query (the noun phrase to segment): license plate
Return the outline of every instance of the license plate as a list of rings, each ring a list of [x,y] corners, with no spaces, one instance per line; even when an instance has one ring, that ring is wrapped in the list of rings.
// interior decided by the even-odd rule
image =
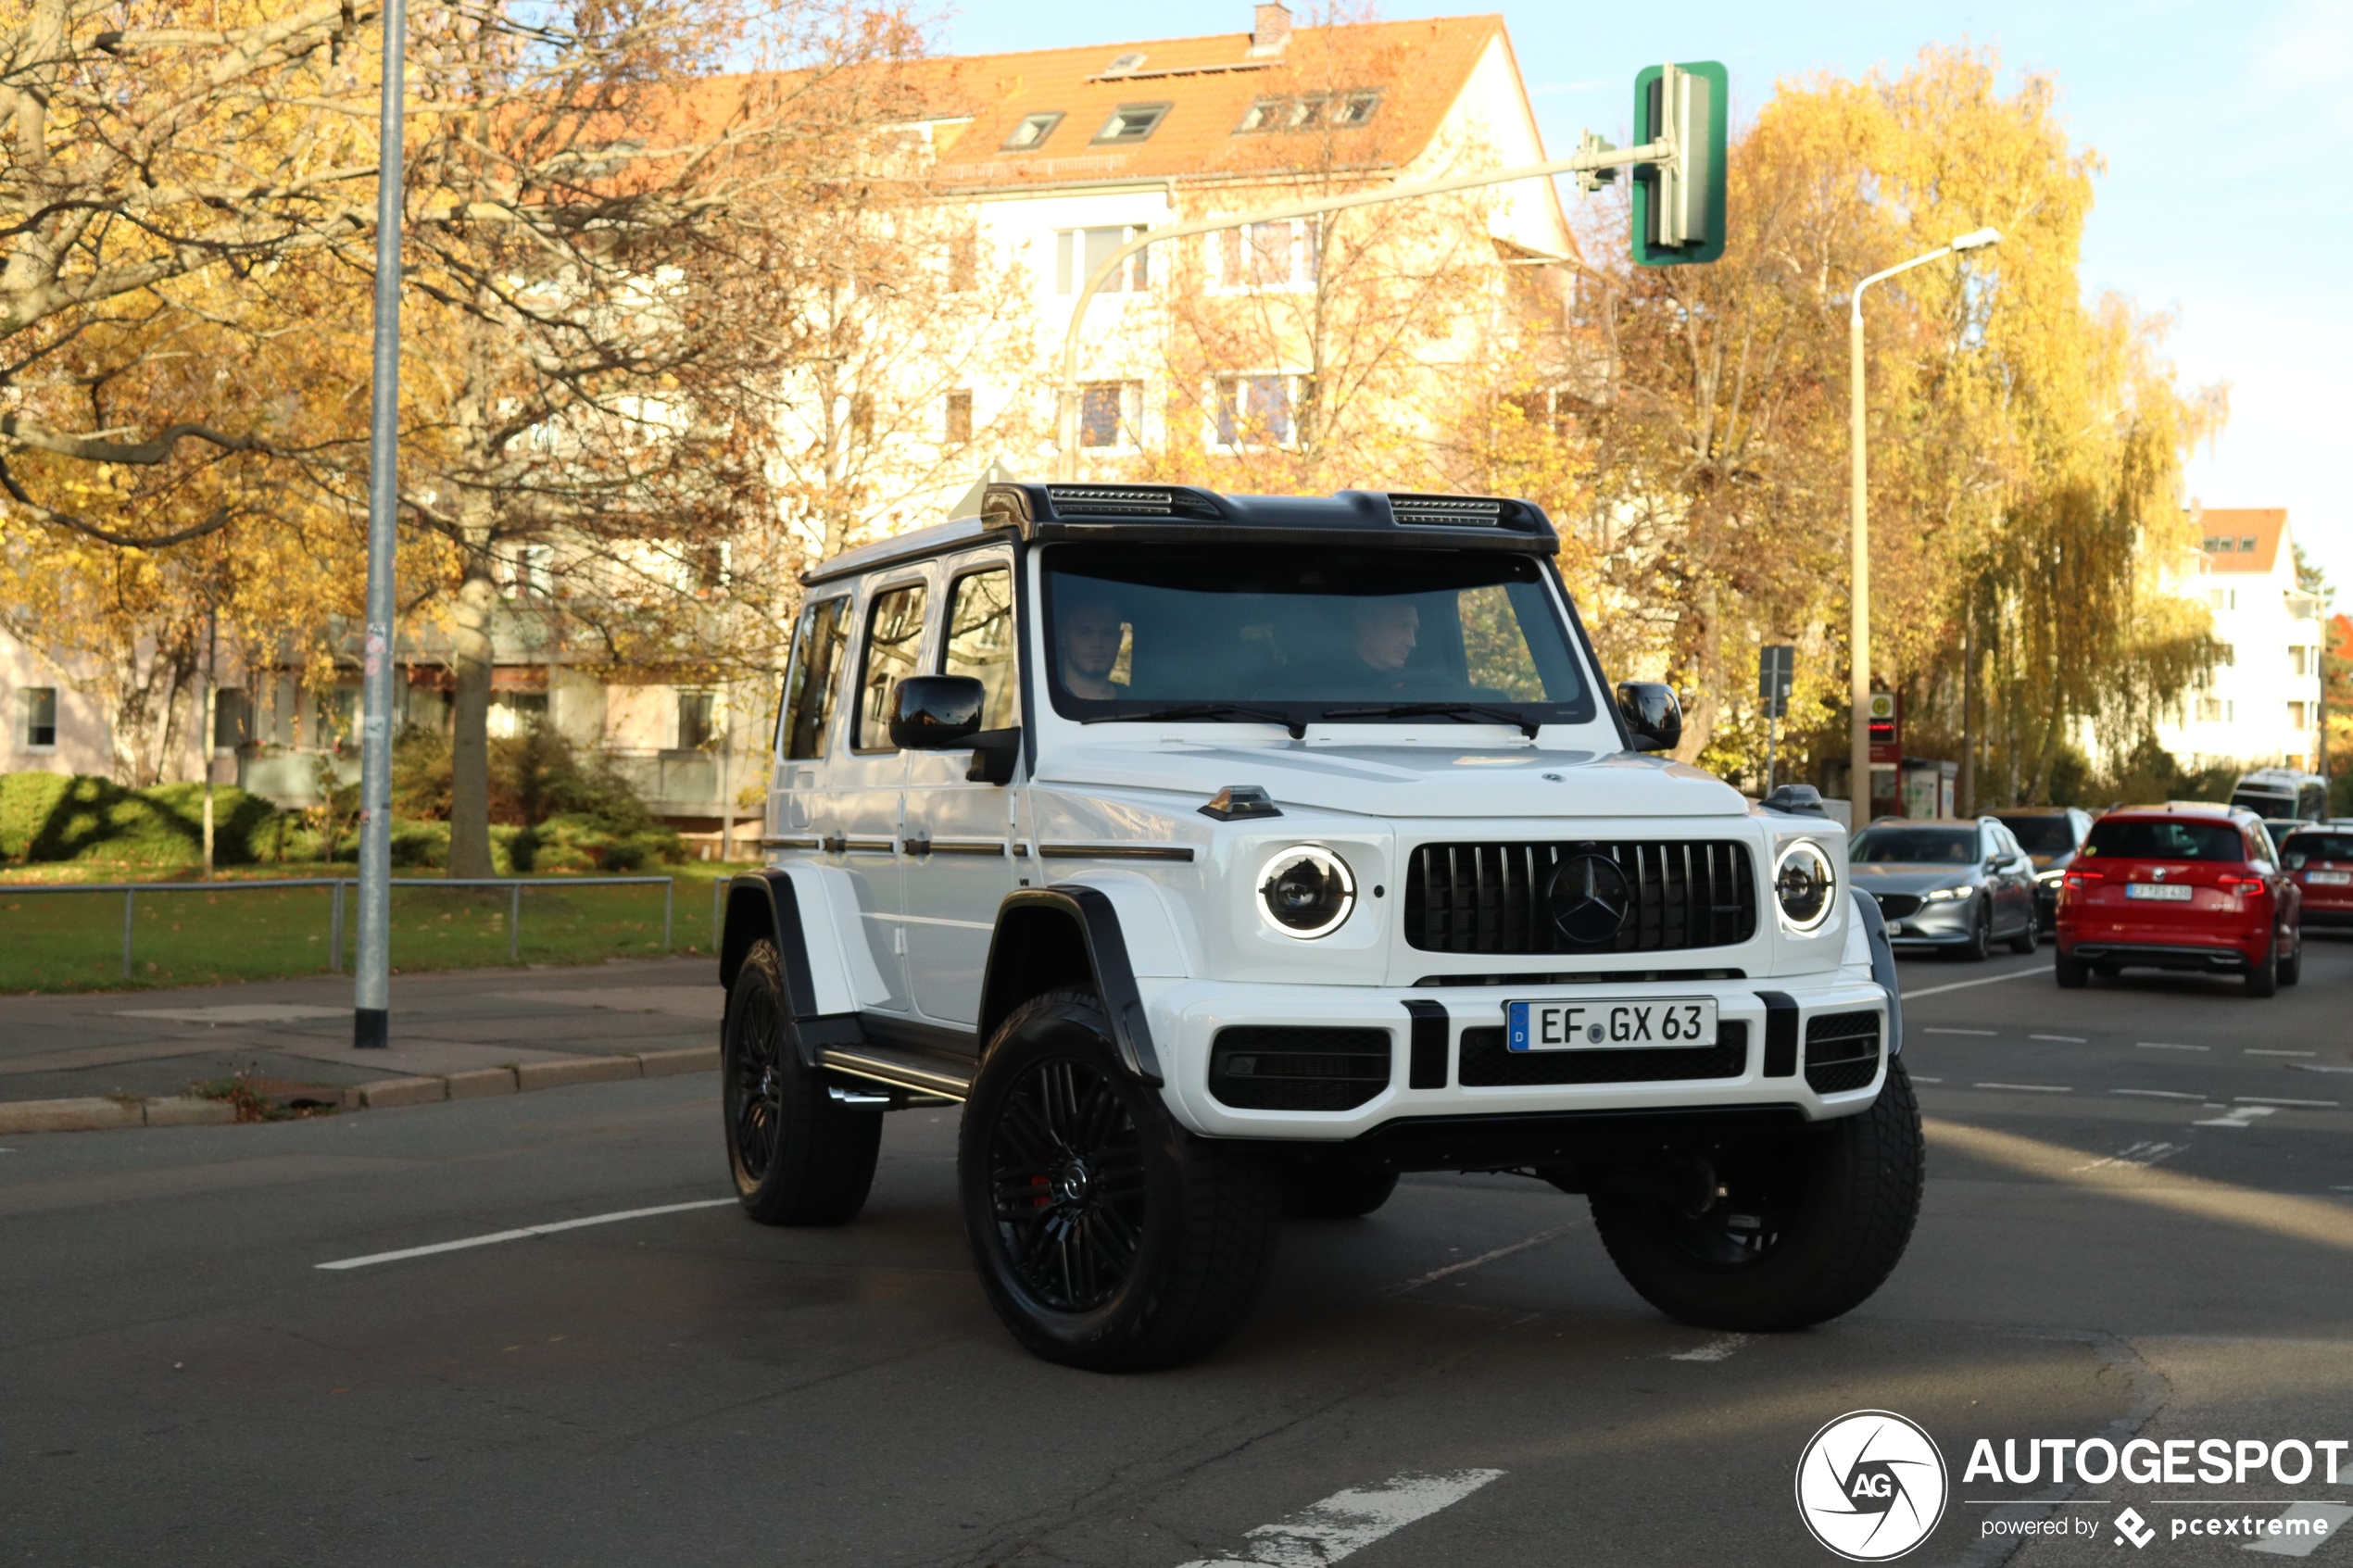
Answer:
[[[2193,900],[2195,890],[2189,884],[2129,884],[2126,888],[2127,898],[2173,902],[2184,902]]]
[[[1665,999],[1591,997],[1571,1000],[1507,1002],[1507,1047],[1514,1052],[1579,1049],[1705,1047],[1718,1043],[1718,1005],[1713,997]]]
[[[2341,885],[2353,884],[2353,872],[2345,872],[2317,871],[2307,873],[2308,884],[2324,885]]]

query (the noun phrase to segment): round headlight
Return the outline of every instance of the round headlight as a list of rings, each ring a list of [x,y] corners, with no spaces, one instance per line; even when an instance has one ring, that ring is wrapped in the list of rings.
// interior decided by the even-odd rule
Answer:
[[[1268,861],[1259,892],[1262,909],[1270,922],[1287,935],[1301,938],[1317,938],[1337,929],[1349,917],[1356,898],[1353,876],[1343,860],[1318,846],[1301,846],[1284,850]]]
[[[1796,932],[1810,932],[1820,927],[1831,914],[1836,874],[1828,855],[1812,841],[1799,840],[1783,848],[1775,865],[1774,889],[1785,923]]]

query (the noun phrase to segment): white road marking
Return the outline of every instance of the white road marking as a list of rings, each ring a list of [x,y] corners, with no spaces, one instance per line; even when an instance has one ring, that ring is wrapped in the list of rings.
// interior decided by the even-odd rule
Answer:
[[[1983,1089],[2033,1092],[2045,1092],[2062,1093],[2072,1092],[2070,1086],[2001,1083],[1978,1083],[1973,1086]]]
[[[2194,1045],[2153,1042],[2136,1042],[2136,1048],[2144,1048],[2203,1052],[2210,1050],[2210,1047],[2200,1045]]]
[[[1899,993],[1899,999],[1908,1000],[1965,988],[2025,977],[2032,974],[2048,974],[2053,972],[2048,966],[2037,965],[2032,967],[1970,980],[1962,981]]]
[[[1923,1075],[1913,1075],[1909,1081],[1915,1084],[1921,1084],[1941,1085],[1945,1081],[1942,1078]]]
[[[2353,1073],[2353,1067],[2299,1062],[2288,1064],[2294,1069],[2314,1073],[2337,1074]]]
[[[2272,1057],[2309,1058],[2316,1056],[2317,1052],[2309,1051],[2249,1047],[2244,1047],[2244,1054]]]
[[[168,1009],[118,1010],[116,1016],[211,1025],[287,1023],[348,1018],[351,1009],[282,1003],[220,1005]]]
[[[2087,1037],[2070,1036],[2052,1035],[2033,1034],[2029,1036],[2031,1040],[2064,1043],[2088,1043]]]
[[[1680,1361],[1700,1362],[1718,1362],[1727,1359],[1753,1339],[1755,1336],[1740,1333],[1722,1334],[1692,1350],[1673,1354],[1667,1358]]]
[[[1941,1027],[1932,1027],[1922,1030],[1924,1034],[1980,1036],[1997,1037],[1998,1031],[1989,1030]]]
[[[2120,1088],[2109,1091],[2115,1095],[2199,1101],[2203,1098],[2197,1094],[2171,1091],[2133,1088]]]
[[[2309,1557],[2322,1543],[2334,1538],[2348,1519],[2353,1519],[2353,1508],[2335,1503],[2298,1501],[2276,1517],[2281,1520],[2312,1520],[2319,1527],[2309,1534],[2268,1536],[2243,1548],[2246,1551],[2294,1557]]]
[[[724,1198],[619,1211],[520,1228],[387,1252],[315,1264],[321,1270],[342,1271],[519,1240],[635,1219],[724,1206],[739,1201],[735,1198]]]
[[[2275,1108],[2262,1105],[2245,1105],[2230,1110],[2222,1117],[2196,1121],[2193,1125],[2245,1129],[2251,1125],[2251,1119],[2275,1113]]]
[[[1344,1489],[1281,1521],[1251,1530],[1248,1557],[1195,1561],[1181,1568],[1323,1568],[1380,1540],[1403,1527],[1453,1505],[1505,1474],[1495,1469],[1471,1469],[1439,1474],[1400,1474],[1376,1487]]]
[[[1476,1257],[1441,1267],[1423,1275],[1386,1287],[1380,1294],[1389,1297],[1398,1296],[1440,1279],[1537,1246],[1567,1234],[1577,1226],[1565,1226],[1539,1233],[1519,1242],[1497,1248]]]
[[[2338,1108],[2339,1101],[2279,1098],[2259,1096],[2255,1097],[2234,1097],[2234,1103],[2244,1106],[2259,1106],[2322,1109]]]
[[[2189,1146],[2168,1142],[2143,1141],[2133,1143],[2115,1155],[2075,1167],[2080,1172],[2118,1165],[2148,1166],[2184,1149]]]

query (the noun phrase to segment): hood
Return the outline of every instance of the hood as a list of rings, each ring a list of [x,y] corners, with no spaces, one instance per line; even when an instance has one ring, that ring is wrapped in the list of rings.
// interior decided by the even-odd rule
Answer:
[[[1856,887],[1873,893],[1922,893],[1942,886],[1974,884],[1980,878],[1976,868],[1969,865],[1891,862],[1851,863],[1848,871]]]
[[[1040,784],[1167,791],[1210,798],[1227,785],[1260,784],[1277,804],[1384,817],[1744,817],[1748,804],[1737,791],[1699,769],[1648,755],[1528,748],[1476,749],[1434,746],[1221,745],[1169,741],[1139,746],[1090,745],[1059,747],[1040,755],[1036,776]]]

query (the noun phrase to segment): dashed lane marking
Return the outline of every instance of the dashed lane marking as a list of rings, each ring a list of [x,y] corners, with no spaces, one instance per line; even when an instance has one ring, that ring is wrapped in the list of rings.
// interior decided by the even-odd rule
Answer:
[[[2152,1042],[2136,1042],[2137,1048],[2202,1052],[2211,1050],[2210,1046]]]
[[[623,1210],[520,1228],[393,1251],[319,1263],[317,1269],[342,1271],[541,1236],[567,1231],[635,1219],[724,1206],[738,1202],[734,1197]]]
[[[2026,968],[1975,979],[1957,982],[1899,993],[1899,999],[1909,1000],[1961,989],[2026,977],[2034,974],[2051,974],[2049,966],[2035,965]]]
[[[2184,1092],[2135,1088],[2116,1088],[2109,1092],[2121,1096],[2198,1101],[2202,1101],[2203,1096]]]
[[[2344,1066],[2300,1062],[2288,1063],[2291,1069],[2321,1073],[2334,1074],[2353,1073],[2353,1066]]]
[[[2072,1092],[2071,1086],[2002,1083],[1977,1083],[1974,1086],[1981,1089],[2033,1092],[2064,1093]]]
[[[1445,1277],[1472,1269],[1557,1238],[1579,1227],[1569,1225],[1541,1232],[1519,1242],[1497,1248],[1470,1259],[1449,1264],[1415,1278],[1386,1287],[1380,1294],[1390,1297],[1401,1295]]]
[[[1470,1469],[1438,1474],[1402,1474],[1375,1487],[1344,1489],[1283,1520],[1248,1532],[1249,1556],[1194,1561],[1181,1568],[1323,1568],[1382,1539],[1400,1529],[1454,1504],[1505,1474],[1495,1469]]]
[[[2247,1047],[2244,1047],[2244,1054],[2270,1057],[2296,1058],[2310,1058],[2316,1056],[2317,1052],[2301,1050]]]
[[[1934,1035],[1963,1035],[1994,1037],[1998,1035],[1998,1031],[1945,1027],[1931,1027],[1923,1030],[1924,1034]]]
[[[2088,1043],[2088,1037],[2039,1034],[2029,1035],[2031,1040],[2063,1043]]]
[[[2233,1097],[2234,1103],[2243,1106],[2259,1106],[2314,1109],[2336,1109],[2339,1105],[2339,1101],[2257,1096],[2253,1097]]]
[[[1666,1359],[1690,1362],[1718,1362],[1728,1359],[1739,1349],[1753,1340],[1754,1336],[1741,1333],[1722,1334],[1690,1350],[1672,1354]]]
[[[1944,1081],[1943,1078],[1921,1075],[1913,1075],[1909,1080],[1914,1084],[1942,1085]]]

